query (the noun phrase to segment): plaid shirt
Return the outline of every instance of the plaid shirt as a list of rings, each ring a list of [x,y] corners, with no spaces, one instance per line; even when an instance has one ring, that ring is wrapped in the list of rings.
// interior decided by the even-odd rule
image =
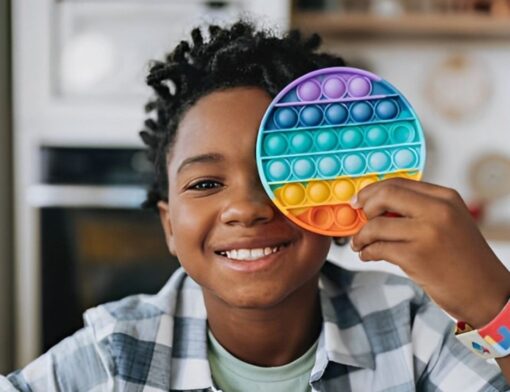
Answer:
[[[313,390],[322,391],[486,391],[499,391],[510,390],[498,368],[472,354],[453,335],[452,321],[428,299],[421,289],[405,278],[381,272],[352,272],[326,262],[321,273],[320,287],[323,324],[310,381]],[[86,326],[23,369],[0,379],[0,391],[138,391],[151,392],[175,390],[184,391],[214,391],[207,355],[207,332],[206,311],[199,286],[181,269],[176,271],[161,291],[155,296],[143,295],[133,296],[88,310],[84,316]]]

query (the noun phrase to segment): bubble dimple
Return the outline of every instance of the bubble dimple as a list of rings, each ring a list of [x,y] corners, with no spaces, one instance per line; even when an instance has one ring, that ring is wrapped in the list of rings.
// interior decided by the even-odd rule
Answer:
[[[385,171],[389,169],[391,165],[391,160],[390,156],[386,153],[382,151],[376,151],[369,154],[368,160],[368,165],[371,170],[379,172],[380,171]]]
[[[338,175],[339,170],[340,168],[340,164],[337,158],[333,156],[324,156],[326,157],[321,157],[318,161],[318,169],[320,173],[326,177],[330,177]]]
[[[331,193],[329,188],[326,182],[322,181],[317,181],[319,182],[314,182],[309,184],[307,188],[308,194],[309,199],[314,202],[318,203],[322,203],[329,199]]]
[[[393,159],[395,166],[399,169],[407,169],[415,166],[417,158],[414,152],[410,149],[406,148],[402,148],[397,150],[393,155]]]
[[[365,168],[365,160],[361,154],[353,153],[355,154],[350,154],[345,157],[343,162],[343,166],[344,170],[347,174],[354,175],[360,174],[364,172]]]
[[[327,206],[323,206],[319,207],[315,207],[310,210],[309,215],[309,219],[312,224],[318,227],[323,230],[327,230],[333,225],[334,221],[334,214],[331,207]]]
[[[315,126],[321,123],[323,115],[322,111],[317,106],[313,105],[314,106],[307,106],[302,109],[300,113],[300,119],[304,126]]]
[[[303,101],[313,101],[319,98],[321,94],[321,90],[319,84],[313,80],[309,80],[299,85],[297,89],[297,94],[299,98]]]
[[[351,227],[357,222],[358,218],[358,214],[353,208],[348,205],[340,205],[335,207],[335,220],[338,226],[345,228]]]
[[[372,87],[371,82],[367,78],[359,76],[355,76],[349,80],[348,86],[348,90],[349,94],[353,97],[363,97],[369,95],[371,91]]]
[[[329,98],[333,99],[337,99],[343,97],[346,91],[346,87],[344,81],[336,77],[328,77],[323,83],[323,91],[325,95]]]
[[[411,125],[407,124],[398,124],[392,128],[390,132],[391,136],[392,142],[397,144],[404,143],[408,143],[414,141],[415,137],[415,129]]]
[[[335,103],[328,106],[325,111],[326,120],[331,124],[341,124],[345,122],[347,120],[348,116],[348,112],[347,108],[343,105],[341,104]]]
[[[332,187],[334,196],[338,201],[343,201],[347,202],[354,196],[355,192],[355,188],[353,184],[350,180],[346,179],[339,179],[334,182]]]
[[[372,118],[373,114],[373,110],[371,105],[366,102],[356,102],[358,103],[354,103],[351,107],[351,115],[354,120],[360,122],[364,122],[368,121]]]
[[[387,131],[386,131],[384,127],[380,126],[371,126],[367,131],[365,137],[366,142],[371,146],[378,146],[383,145],[386,141],[388,137]]]
[[[286,184],[283,189],[281,193],[281,198],[285,204],[293,206],[301,204],[305,198],[305,189],[301,184],[297,183],[292,183],[290,184]]]
[[[355,148],[361,145],[363,141],[363,138],[361,130],[357,128],[350,128],[343,130],[340,136],[340,141],[343,148],[350,149]]]
[[[375,107],[376,114],[380,119],[384,120],[388,120],[397,117],[399,110],[397,102],[391,99],[385,99],[378,102]]]
[[[312,177],[315,171],[315,167],[313,162],[311,159],[305,158],[299,158],[294,161],[293,168],[293,172],[296,177],[302,179],[308,178]]]
[[[274,118],[276,125],[280,128],[290,128],[294,127],[297,123],[298,119],[297,113],[291,108],[287,107],[282,107],[284,108],[279,108],[275,111]]]
[[[265,136],[264,143],[264,150],[267,155],[271,156],[283,154],[287,148],[287,143],[286,139],[283,135],[279,134],[272,134]]]
[[[290,142],[292,151],[298,153],[306,152],[309,151],[313,143],[313,141],[310,135],[306,132],[300,132],[293,135]]]
[[[332,149],[336,146],[338,141],[335,132],[326,130],[327,131],[321,131],[317,133],[316,140],[316,144],[317,148],[321,151],[327,151]]]
[[[281,181],[287,179],[290,173],[290,169],[286,161],[282,160],[275,160],[271,162],[270,162],[268,166],[268,176],[270,180],[275,181]]]

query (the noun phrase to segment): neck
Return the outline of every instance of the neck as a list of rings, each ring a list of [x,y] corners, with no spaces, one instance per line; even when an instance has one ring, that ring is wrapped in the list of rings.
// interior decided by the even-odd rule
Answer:
[[[216,296],[205,290],[203,291],[209,326],[214,336],[223,347],[236,357],[245,362],[259,366],[270,367],[279,366],[289,363],[303,355],[312,345],[319,336],[322,324],[322,320],[318,287],[318,275],[276,305],[266,308],[249,309],[232,307]]]

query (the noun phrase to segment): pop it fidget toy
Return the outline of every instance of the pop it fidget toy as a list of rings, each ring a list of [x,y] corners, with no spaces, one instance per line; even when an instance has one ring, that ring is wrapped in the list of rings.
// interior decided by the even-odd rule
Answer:
[[[258,134],[256,153],[258,169],[264,188],[277,207],[293,222],[313,232],[333,236],[345,236],[355,234],[367,220],[362,211],[351,208],[349,200],[366,185],[389,177],[403,177],[420,180],[425,162],[425,144],[422,128],[413,109],[403,95],[386,81],[371,73],[359,69],[344,67],[335,67],[317,70],[298,78],[282,90],[271,103],[264,116]]]

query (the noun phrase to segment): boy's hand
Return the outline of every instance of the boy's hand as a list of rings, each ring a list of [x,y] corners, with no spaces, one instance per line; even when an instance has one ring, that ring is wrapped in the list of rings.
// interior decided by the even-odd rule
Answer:
[[[483,326],[499,313],[510,297],[510,273],[495,255],[480,233],[460,195],[454,190],[431,184],[398,178],[372,184],[361,191],[352,206],[362,208],[369,220],[352,240],[352,250],[359,252],[360,259],[364,261],[386,260],[397,265],[412,279],[420,285],[435,302],[456,319],[465,321],[476,328]],[[401,217],[385,217],[386,212],[398,213]]]

